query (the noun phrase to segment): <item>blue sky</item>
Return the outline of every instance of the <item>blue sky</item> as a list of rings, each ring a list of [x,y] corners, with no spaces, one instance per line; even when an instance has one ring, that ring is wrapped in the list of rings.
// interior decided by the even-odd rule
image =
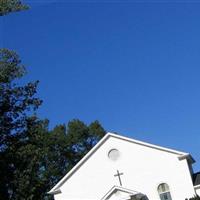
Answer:
[[[43,118],[49,118],[51,127],[65,123],[72,119],[77,118],[87,123],[97,119],[107,131],[114,131],[133,138],[191,153],[196,160],[195,170],[200,170],[200,45],[200,3],[182,3],[178,2],[174,3],[161,3],[142,1],[142,4],[137,1],[62,1],[26,1],[31,5],[31,9],[27,11],[8,15],[0,18],[0,45],[17,51],[20,55],[28,71],[25,81],[34,80],[40,80],[38,95],[45,101],[38,113]]]

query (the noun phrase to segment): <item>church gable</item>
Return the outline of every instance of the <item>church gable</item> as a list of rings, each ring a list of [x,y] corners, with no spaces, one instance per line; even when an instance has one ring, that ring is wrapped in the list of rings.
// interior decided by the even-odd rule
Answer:
[[[147,200],[145,195],[142,194],[136,191],[135,191],[121,187],[117,186],[113,186],[105,195],[101,200],[139,200],[143,198],[143,200]]]
[[[149,187],[148,183],[151,179],[154,186],[155,193],[157,185],[161,182],[172,182],[171,178],[168,174],[177,173],[183,171],[187,168],[185,159],[193,161],[191,156],[186,153],[173,150],[146,143],[109,133],[69,172],[49,193],[51,194],[60,193],[74,200],[76,196],[88,199],[102,199],[103,196],[108,193],[108,189],[114,185],[125,188],[129,188],[133,191],[137,191],[142,194],[146,194]],[[115,188],[110,195],[108,199],[111,200],[115,199],[117,194],[128,198],[131,195],[126,191],[121,191]],[[173,165],[177,165],[177,169],[174,169]],[[163,173],[163,172],[166,167],[167,172]],[[181,178],[181,174],[178,178]],[[161,175],[163,179],[160,179]]]

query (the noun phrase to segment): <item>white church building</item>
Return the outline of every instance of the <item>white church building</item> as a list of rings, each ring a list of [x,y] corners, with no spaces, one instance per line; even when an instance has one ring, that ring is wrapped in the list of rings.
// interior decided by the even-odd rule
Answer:
[[[107,133],[90,152],[83,157],[81,161],[54,186],[49,192],[49,194],[54,195],[54,200],[184,200],[192,197],[196,194],[200,194],[200,173],[193,174],[192,165],[195,162],[192,156],[188,153],[178,151],[132,139],[111,133]]]

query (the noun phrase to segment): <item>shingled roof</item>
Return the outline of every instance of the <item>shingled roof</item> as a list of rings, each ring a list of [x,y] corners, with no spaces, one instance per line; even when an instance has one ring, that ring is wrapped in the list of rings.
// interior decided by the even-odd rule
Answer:
[[[193,174],[193,180],[194,186],[199,185],[200,185],[200,172],[196,172],[198,173]]]

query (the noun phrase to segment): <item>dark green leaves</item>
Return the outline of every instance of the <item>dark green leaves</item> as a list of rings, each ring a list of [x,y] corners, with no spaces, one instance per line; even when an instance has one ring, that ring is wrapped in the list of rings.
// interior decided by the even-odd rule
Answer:
[[[42,101],[36,96],[37,92],[38,81],[31,82],[24,84],[20,84],[20,80],[26,73],[25,68],[21,62],[20,58],[16,52],[6,49],[0,49],[0,200],[49,200],[54,198],[46,193],[76,164],[104,135],[105,131],[97,120],[88,125],[79,120],[73,120],[69,122],[67,126],[63,125],[56,126],[53,130],[49,131],[49,124],[48,120],[42,120],[37,117],[36,112],[37,108],[41,105]],[[5,15],[11,12],[27,9],[27,6],[22,4],[20,0],[0,0],[0,15]]]
[[[28,186],[28,179],[34,175],[33,171],[36,168],[32,164],[38,148],[32,145],[31,134],[30,134],[33,129],[38,130],[37,126],[40,122],[34,114],[35,111],[41,103],[40,99],[36,97],[38,81],[28,83],[24,85],[20,85],[18,79],[25,75],[25,71],[24,67],[21,63],[19,56],[15,52],[5,49],[1,49],[0,52],[0,171],[1,175],[0,184],[1,192],[0,196],[6,199],[23,199],[23,196],[18,196],[21,194],[20,185]],[[34,140],[36,144],[39,141]],[[38,132],[35,134],[39,136]],[[28,142],[30,146],[27,145]]]
[[[32,113],[31,112],[36,110],[40,106],[42,102],[40,99],[35,96],[37,89],[38,81],[34,82],[30,82],[25,85],[20,85],[15,80],[20,78],[25,74],[25,70],[23,65],[22,65],[18,55],[14,52],[6,49],[1,49],[0,52],[0,149],[6,149],[12,142],[24,132],[27,127],[27,120]]]
[[[18,55],[13,51],[6,49],[0,49],[0,83],[9,83],[14,80],[22,77],[25,73],[25,69],[23,65],[22,66],[21,61]]]
[[[95,144],[105,133],[105,131],[100,124],[96,121],[88,125],[79,120],[73,120],[69,122],[67,127],[64,125],[59,125],[55,127],[52,131],[48,131],[48,121],[35,120],[33,124],[31,121],[29,128],[27,129],[26,136],[21,147],[18,148],[17,152],[17,160],[20,161],[16,167],[16,174],[18,174],[14,179],[17,190],[15,194],[16,198],[21,200],[34,199],[50,199],[53,197],[46,194],[70,169],[95,145],[89,141],[95,141]],[[97,124],[93,126],[91,131],[91,124]]]
[[[12,12],[15,12],[25,10],[29,8],[28,6],[22,3],[22,1],[18,0],[0,0],[0,16],[2,16]]]

